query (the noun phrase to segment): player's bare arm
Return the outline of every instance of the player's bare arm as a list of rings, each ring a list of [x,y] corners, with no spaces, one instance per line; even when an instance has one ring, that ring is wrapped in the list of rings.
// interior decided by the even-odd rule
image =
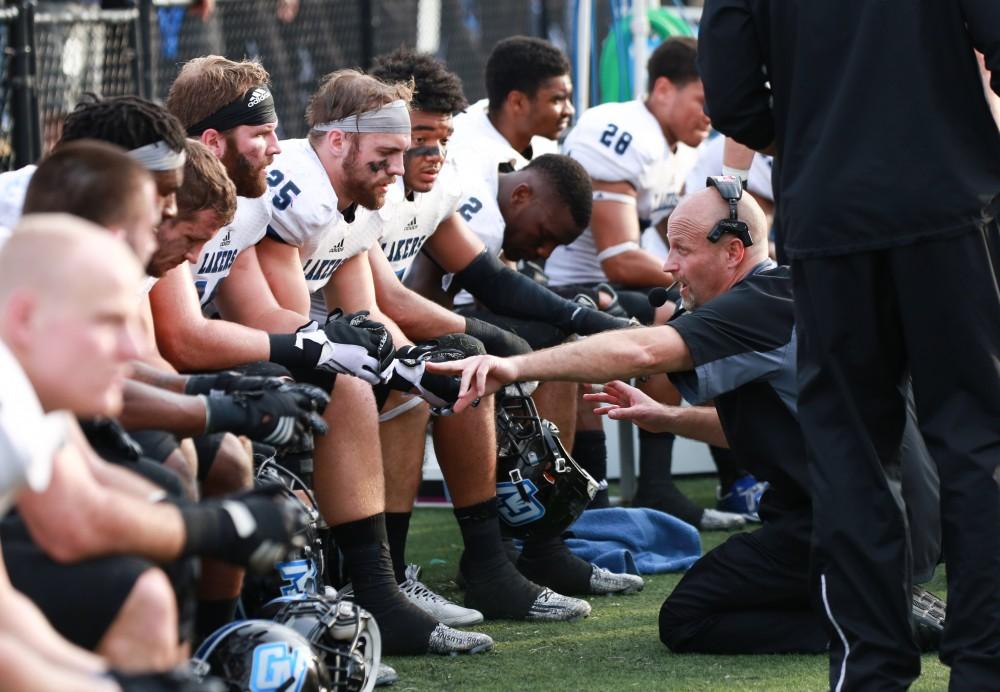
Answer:
[[[638,246],[641,232],[635,204],[619,199],[601,199],[595,194],[591,219],[591,230],[602,269],[611,282],[627,286],[652,287],[669,285],[674,279],[662,270],[662,262]],[[616,196],[620,195],[635,199],[636,192],[632,185],[623,181],[610,182],[593,180],[594,193],[606,192]]]

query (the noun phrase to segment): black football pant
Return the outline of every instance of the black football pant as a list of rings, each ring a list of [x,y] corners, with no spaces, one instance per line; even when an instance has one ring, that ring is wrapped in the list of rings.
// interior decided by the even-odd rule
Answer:
[[[1000,300],[985,230],[970,231],[882,251],[794,261],[793,266],[798,337],[799,418],[811,453],[811,493],[814,500],[814,574],[831,639],[830,684],[834,690],[903,690],[919,673],[919,653],[910,633],[910,557],[906,523],[899,492],[899,452],[906,405],[899,387],[907,370],[911,373],[921,432],[939,472],[943,546],[949,581],[947,618],[940,658],[952,668],[952,690],[996,689],[1000,682],[1000,492],[994,475],[1000,462]]]
[[[698,560],[685,575],[661,607],[659,619],[660,640],[673,651],[679,653],[738,654],[817,653],[827,651],[829,639],[823,620],[812,600],[808,566],[810,512],[804,508],[798,516],[783,517],[752,532],[736,534]]]

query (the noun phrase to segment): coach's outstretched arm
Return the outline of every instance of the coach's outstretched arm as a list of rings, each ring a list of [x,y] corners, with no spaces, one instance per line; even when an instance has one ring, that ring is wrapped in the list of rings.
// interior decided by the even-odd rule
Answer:
[[[559,380],[585,382],[604,382],[644,375],[690,369],[694,366],[687,346],[677,331],[669,326],[659,326],[598,334],[576,342],[505,359],[489,356],[483,356],[447,363],[427,363],[428,371],[462,375],[460,397],[454,408],[455,412],[460,412],[477,398],[494,392],[510,382]]]

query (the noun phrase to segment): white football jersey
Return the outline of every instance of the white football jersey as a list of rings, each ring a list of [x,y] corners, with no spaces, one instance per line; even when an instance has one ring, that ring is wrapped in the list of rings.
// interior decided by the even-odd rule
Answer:
[[[505,224],[498,201],[500,171],[497,163],[493,157],[485,156],[478,159],[468,156],[456,162],[457,169],[463,184],[463,188],[456,211],[460,214],[470,228],[484,244],[489,252],[496,256],[502,252]],[[455,296],[454,305],[466,305],[473,302],[473,296],[463,289]],[[447,291],[454,276],[450,274],[444,277],[442,284]]]
[[[276,156],[269,170],[268,182],[276,192],[272,198],[272,219],[268,229],[268,236],[298,248],[305,278],[311,293],[324,287],[333,273],[348,259],[369,249],[377,240],[376,229],[367,223],[367,216],[375,213],[357,206],[353,211],[354,215],[350,222],[338,209],[338,198],[323,166],[306,138],[281,141],[282,153]],[[392,186],[386,204],[390,204],[396,186]]]
[[[725,136],[717,135],[709,139],[698,149],[699,155],[687,175],[684,190],[685,195],[705,188],[707,177],[722,175]],[[773,202],[773,193],[771,179],[773,157],[758,153],[754,155],[747,183],[747,189],[751,192]]]
[[[564,153],[579,161],[595,181],[628,183],[637,191],[636,210],[642,227],[656,223],[668,215],[676,205],[687,171],[694,162],[697,150],[679,143],[675,151],[671,151],[658,122],[641,100],[621,103],[605,103],[584,112],[564,143]],[[592,232],[588,227],[571,245],[557,247],[544,265],[552,285],[592,284],[607,280],[599,262]]]
[[[28,185],[38,166],[31,164],[18,169],[0,174],[0,225],[10,229],[14,228],[20,219]]]
[[[0,340],[0,380],[4,383],[0,390],[0,516],[4,515],[13,503],[19,490],[26,486],[35,491],[43,491],[49,484],[54,454],[65,441],[70,419],[67,413],[60,411],[45,413],[30,382],[17,360],[4,343]]]
[[[528,165],[529,159],[512,147],[508,140],[493,126],[488,117],[488,99],[483,99],[470,106],[462,113],[455,116],[453,120],[454,132],[449,142],[449,156],[460,156],[470,150],[478,157],[484,157],[490,153],[498,162],[510,162],[516,171]],[[532,137],[530,156],[534,158],[548,153],[558,153],[558,142],[538,135]]]
[[[455,164],[447,159],[432,189],[425,193],[412,193],[411,198],[405,198],[402,178],[396,183],[399,189],[395,204],[391,210],[386,203],[387,218],[380,214],[369,215],[369,223],[379,224],[379,242],[394,272],[402,279],[426,241],[436,230],[439,224],[456,212],[462,193]]]
[[[232,222],[218,231],[204,246],[196,263],[190,265],[203,310],[207,311],[219,287],[228,275],[233,264],[242,251],[255,245],[264,237],[270,217],[270,207],[267,195],[257,198],[238,197],[236,213]]]

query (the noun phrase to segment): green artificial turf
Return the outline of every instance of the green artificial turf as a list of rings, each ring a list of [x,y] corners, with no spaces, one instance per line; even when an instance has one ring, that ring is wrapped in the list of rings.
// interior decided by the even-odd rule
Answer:
[[[672,655],[658,640],[657,621],[660,604],[680,579],[677,574],[647,576],[645,589],[639,594],[615,597],[591,597],[592,616],[579,622],[540,624],[508,621],[488,622],[473,628],[493,636],[497,646],[492,653],[461,657],[387,657],[401,677],[393,690],[494,690],[508,692],[527,690],[750,690],[798,691],[827,689],[827,661],[825,656],[789,655],[759,656]],[[462,542],[450,509],[416,509],[410,529],[407,559],[423,566],[422,581],[439,593],[461,603],[461,593],[453,583]],[[923,673],[913,690],[946,690],[948,670],[932,655],[923,657]],[[679,485],[690,497],[708,507],[714,502],[714,479],[683,479]],[[724,541],[726,533],[702,533],[703,551]],[[942,573],[928,587],[940,594],[945,593]]]

